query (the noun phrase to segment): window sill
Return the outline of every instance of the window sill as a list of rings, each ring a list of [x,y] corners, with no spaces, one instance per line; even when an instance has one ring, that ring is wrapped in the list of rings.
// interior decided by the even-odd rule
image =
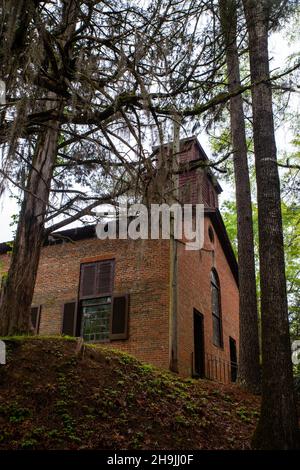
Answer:
[[[89,341],[85,340],[83,341],[87,344],[106,344],[111,342],[111,340],[87,340]]]
[[[213,343],[213,346],[218,349],[222,351],[224,351],[224,345],[220,346],[221,345],[215,345],[217,344]]]
[[[117,341],[126,341],[129,339],[127,338],[120,338],[116,339],[100,340],[95,340],[83,341],[87,344],[105,344],[112,343],[112,344]]]

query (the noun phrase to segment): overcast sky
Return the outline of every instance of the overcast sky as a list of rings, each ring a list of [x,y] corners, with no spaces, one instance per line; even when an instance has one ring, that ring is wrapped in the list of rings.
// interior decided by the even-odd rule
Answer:
[[[19,212],[19,208],[14,200],[6,193],[0,200],[0,242],[12,240],[13,236],[12,227],[10,227],[11,221],[11,217]],[[278,67],[284,68],[287,56],[293,52],[299,52],[299,44],[293,44],[293,47],[289,46],[287,42],[280,34],[277,33],[272,35],[270,42],[270,57],[272,57],[271,68],[273,70]],[[290,142],[293,137],[289,130],[288,125],[284,128],[280,128],[276,134],[277,147],[279,152],[290,149]],[[222,180],[221,184],[224,192],[221,195],[221,204],[224,200],[234,198],[233,188],[226,184]],[[201,143],[210,158],[209,146],[207,138],[203,137]],[[299,111],[299,98],[295,95],[291,97],[292,101],[293,107]]]

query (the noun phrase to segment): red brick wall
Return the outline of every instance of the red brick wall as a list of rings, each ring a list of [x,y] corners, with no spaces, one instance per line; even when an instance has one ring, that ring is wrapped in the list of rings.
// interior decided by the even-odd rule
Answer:
[[[239,330],[239,295],[237,286],[217,236],[214,230],[214,244],[211,243],[208,234],[208,228],[211,224],[209,217],[205,217],[205,237],[204,246],[201,251],[186,251],[183,244],[179,243],[179,312],[178,334],[179,354],[179,372],[184,375],[190,375],[192,371],[192,354],[194,350],[193,323],[193,308],[197,309],[204,316],[205,352],[227,361],[230,361],[229,344],[229,336],[236,340],[238,350]],[[212,336],[212,319],[211,296],[210,273],[213,266],[219,275],[221,296],[222,319],[224,348],[219,348],[213,345]]]
[[[199,156],[199,151],[195,141],[188,141],[184,143],[181,143],[180,148],[180,162],[182,163],[186,163],[195,160],[200,157]]]
[[[193,204],[202,203],[207,207],[218,207],[218,195],[212,183],[203,169],[200,167],[190,171],[185,171],[179,175],[179,186],[181,195],[180,199],[182,203],[189,203]],[[180,163],[186,163],[195,160],[201,157],[199,150],[195,142],[189,142],[182,148],[180,156]]]
[[[49,246],[43,248],[39,266],[37,281],[34,296],[33,304],[42,305],[42,310],[40,328],[40,334],[60,334],[62,321],[62,305],[77,298],[80,270],[80,263],[92,258],[115,258],[115,279],[114,294],[130,293],[129,330],[129,340],[112,341],[109,345],[128,352],[140,359],[168,369],[169,341],[168,331],[169,325],[169,245],[167,240],[132,241],[128,240],[105,240],[89,239],[75,242]],[[9,257],[1,255],[5,272],[8,268]]]
[[[117,294],[130,293],[129,340],[109,342],[112,347],[117,347],[134,355],[138,358],[164,368],[169,367],[169,242],[165,240],[132,241],[128,240],[105,240],[90,239],[43,247],[34,297],[34,304],[42,305],[42,312],[40,328],[40,334],[60,334],[63,303],[76,299],[79,285],[80,263],[96,258],[114,258],[116,263],[114,292]],[[179,241],[179,263],[178,290],[179,296],[178,331],[179,372],[183,375],[192,375],[192,354],[194,350],[193,337],[193,312],[194,308],[204,315],[205,351],[229,362],[229,336],[235,339],[238,347],[239,330],[238,307],[238,289],[216,233],[213,245],[208,237],[208,228],[211,224],[209,217],[205,217],[205,241],[202,251],[186,251],[183,244]],[[224,348],[216,348],[212,342],[212,323],[210,273],[212,266],[217,270],[220,281]],[[0,272],[2,260],[3,271],[8,271],[9,257],[5,255],[0,257]]]

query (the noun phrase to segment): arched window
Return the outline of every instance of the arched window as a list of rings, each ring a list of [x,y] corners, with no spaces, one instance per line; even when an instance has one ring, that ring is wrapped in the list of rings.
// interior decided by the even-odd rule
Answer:
[[[212,306],[213,332],[213,344],[216,346],[221,347],[223,346],[222,329],[221,313],[220,290],[220,285],[218,276],[216,271],[213,269],[211,272],[211,284]]]

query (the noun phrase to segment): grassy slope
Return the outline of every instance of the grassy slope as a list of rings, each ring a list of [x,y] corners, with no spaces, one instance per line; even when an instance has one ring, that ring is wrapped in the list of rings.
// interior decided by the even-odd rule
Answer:
[[[0,367],[0,449],[185,449],[249,449],[249,442],[257,419],[258,399],[241,391],[237,386],[224,386],[204,380],[183,380],[174,375],[141,363],[131,356],[99,346],[88,346],[78,354],[76,340],[53,338],[13,338],[6,341],[8,349],[8,364]]]

